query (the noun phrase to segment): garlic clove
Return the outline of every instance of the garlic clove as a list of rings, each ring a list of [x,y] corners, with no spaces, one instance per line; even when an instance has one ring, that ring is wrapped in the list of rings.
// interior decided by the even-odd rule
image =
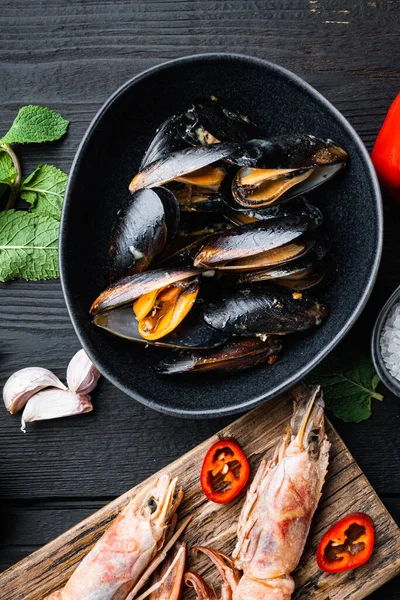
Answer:
[[[22,410],[30,398],[42,389],[52,386],[61,390],[67,390],[66,386],[49,370],[41,367],[29,367],[20,370],[11,375],[5,384],[3,390],[3,398],[6,409],[12,414]]]
[[[100,375],[100,373],[90,360],[84,350],[82,349],[76,353],[69,363],[66,376],[69,389],[78,394],[87,394],[95,388]]]
[[[55,388],[50,388],[39,392],[30,398],[26,405],[22,415],[21,424],[21,431],[26,432],[26,423],[35,421],[52,419],[81,414],[92,411],[93,407],[89,396],[76,394],[69,390],[62,390]]]

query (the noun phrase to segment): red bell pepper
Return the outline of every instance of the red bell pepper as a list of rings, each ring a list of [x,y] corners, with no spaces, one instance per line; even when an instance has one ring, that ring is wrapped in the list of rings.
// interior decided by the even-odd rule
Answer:
[[[382,184],[388,187],[390,192],[397,201],[400,202],[400,92],[390,107],[374,146],[372,154],[372,160],[379,179]]]
[[[250,472],[249,464],[245,455],[238,444],[233,439],[221,439],[210,447],[204,459],[201,471],[200,480],[203,491],[208,499],[216,503],[223,504],[230,502],[235,497],[236,497],[246,484],[248,480]]]
[[[317,561],[319,568],[328,573],[335,573],[350,570],[358,567],[365,563],[370,557],[372,553],[374,545],[374,525],[372,520],[367,514],[359,512],[348,515],[339,521],[330,529],[324,535],[317,549]]]

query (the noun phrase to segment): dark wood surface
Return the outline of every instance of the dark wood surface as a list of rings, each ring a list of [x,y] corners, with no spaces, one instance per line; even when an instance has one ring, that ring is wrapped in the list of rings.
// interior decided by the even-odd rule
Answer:
[[[67,138],[59,143],[20,149],[26,174],[40,162],[52,162],[67,172],[82,135],[98,108],[119,85],[144,69],[178,56],[211,51],[237,51],[273,60],[302,76],[342,110],[370,150],[388,107],[400,88],[400,9],[399,0],[269,0],[147,0],[136,1],[86,0],[53,1],[2,0],[0,4],[0,131],[6,131],[21,104],[40,103],[61,111],[72,122]],[[157,414],[125,396],[103,380],[94,396],[95,412],[80,417],[33,425],[24,436],[19,429],[19,419],[0,411],[0,570],[11,565],[182,454],[233,420],[228,418],[205,421],[185,421]],[[34,283],[18,282],[0,285],[0,385],[16,369],[36,364],[53,369],[62,378],[68,361],[79,345],[67,314],[59,281]],[[374,402],[372,419],[357,425],[335,423],[346,444],[395,519],[400,522],[399,400],[382,388],[384,403]],[[378,281],[371,299],[356,327],[356,343],[367,350],[374,318],[385,300],[400,281],[400,208],[385,193],[385,247]],[[370,598],[400,599],[398,579],[373,594]]]
[[[360,600],[400,572],[400,531],[337,433],[327,421],[327,434],[331,445],[330,454],[331,458],[322,495],[299,566],[293,574],[296,584],[295,600]],[[198,544],[221,548],[230,553],[234,549],[236,538],[236,525],[243,502],[243,493],[226,505],[211,504],[204,495],[199,484],[199,466],[206,450],[221,437],[232,437],[239,442],[249,460],[254,473],[263,457],[271,459],[291,416],[293,395],[290,391],[244,415],[207,440],[165,467],[170,477],[177,476],[186,494],[178,512],[183,519],[190,513],[192,520],[183,537],[189,549]],[[9,600],[41,600],[53,591],[62,588],[76,567],[121,509],[139,491],[136,486],[10,569],[0,575],[0,597]],[[322,572],[316,564],[315,552],[323,531],[330,527],[332,522],[353,511],[368,511],[375,524],[376,542],[373,555],[369,562],[355,572],[346,572],[333,576]],[[217,571],[204,556],[193,557],[190,551],[187,557],[187,569],[195,569],[212,585],[219,586]],[[185,587],[181,600],[194,600],[194,591]]]

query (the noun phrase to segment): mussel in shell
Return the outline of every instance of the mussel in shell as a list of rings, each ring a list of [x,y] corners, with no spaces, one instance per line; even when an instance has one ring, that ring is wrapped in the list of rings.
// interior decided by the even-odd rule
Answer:
[[[265,283],[272,283],[289,289],[293,291],[304,291],[321,284],[325,278],[330,278],[332,269],[331,260],[327,258],[327,247],[323,244],[317,242],[312,250],[305,255],[290,262],[282,263],[265,269],[240,273],[237,279],[237,284]]]
[[[193,263],[195,267],[225,269],[229,268],[241,270],[263,267],[292,260],[306,253],[313,246],[312,238],[303,235],[316,227],[314,220],[304,215],[272,219],[267,221],[257,222],[241,226],[233,230],[217,234],[207,239],[204,245],[196,255]]]
[[[328,180],[344,166],[348,157],[346,151],[339,145],[330,140],[323,140],[310,135],[301,135],[267,139],[255,139],[250,141],[243,147],[229,156],[229,161],[241,166],[232,183],[232,196],[239,207],[261,207],[284,201],[307,192]]]
[[[176,181],[217,190],[225,175],[225,170],[211,165],[227,157],[238,147],[234,144],[220,143],[207,146],[196,146],[172,153],[144,167],[132,180],[129,189],[132,193],[145,187],[151,188],[155,186],[160,186],[171,181]]]
[[[196,303],[186,317],[173,331],[159,339],[153,340],[146,339],[141,336],[138,329],[138,322],[133,312],[131,305],[126,305],[107,311],[97,314],[93,319],[94,325],[114,335],[130,341],[163,347],[173,348],[200,349],[207,349],[214,348],[221,345],[226,341],[228,336],[222,332],[212,328],[207,325],[204,320],[201,308]]]
[[[195,351],[191,352],[183,351],[175,354],[159,363],[156,368],[158,372],[169,375],[187,373],[194,373],[208,371],[216,371],[226,373],[235,372],[257,366],[263,363],[273,364],[278,360],[282,345],[278,338],[274,336],[269,336],[264,340],[257,338],[252,338],[232,339],[222,346],[212,350],[204,351]]]
[[[227,105],[225,101],[221,101],[215,96],[200,100],[189,108],[181,117],[181,136],[188,142],[192,144],[213,144],[219,142],[237,142],[242,143],[253,138],[260,137],[261,133],[260,129],[245,116]]]
[[[292,293],[279,287],[251,286],[228,291],[204,306],[204,318],[207,324],[230,335],[237,336],[257,336],[269,334],[287,334],[302,331],[320,325],[327,314],[326,308],[315,299],[300,293]]]
[[[145,339],[150,341],[159,339],[170,333],[182,322],[193,306],[199,291],[199,281],[196,276],[195,278],[177,282],[160,289],[154,290],[139,297],[134,303],[133,308],[138,324],[138,332]]]
[[[107,259],[109,274],[109,280],[113,282],[123,277],[146,270],[149,266],[161,253],[167,241],[173,238],[177,231],[179,220],[179,206],[174,196],[168,189],[161,188],[147,189],[137,191],[119,212],[111,233],[110,245]]]
[[[130,303],[140,297],[150,293],[167,287],[195,276],[199,274],[199,270],[187,268],[164,268],[135,274],[122,279],[111,285],[99,295],[92,305],[90,311],[92,315]]]
[[[224,196],[225,207],[222,212],[230,221],[238,225],[246,224],[258,221],[264,221],[277,218],[293,216],[305,216],[309,218],[318,226],[323,223],[323,215],[319,208],[308,202],[304,197],[300,196],[284,203],[280,203],[265,207],[249,209],[241,208],[231,205],[227,205],[228,197]]]

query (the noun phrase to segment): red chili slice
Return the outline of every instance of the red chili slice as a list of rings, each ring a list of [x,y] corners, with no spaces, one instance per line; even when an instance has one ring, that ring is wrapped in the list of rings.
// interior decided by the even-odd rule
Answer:
[[[211,446],[204,459],[201,471],[200,480],[202,488],[208,499],[216,503],[223,504],[227,503],[237,496],[246,484],[248,480],[250,472],[249,464],[245,455],[238,444],[231,439],[222,439]]]
[[[330,529],[324,535],[317,549],[317,561],[319,568],[328,573],[337,573],[353,569],[358,567],[365,563],[370,557],[372,553],[374,545],[374,525],[372,519],[365,513],[358,512],[348,515],[339,521]]]

